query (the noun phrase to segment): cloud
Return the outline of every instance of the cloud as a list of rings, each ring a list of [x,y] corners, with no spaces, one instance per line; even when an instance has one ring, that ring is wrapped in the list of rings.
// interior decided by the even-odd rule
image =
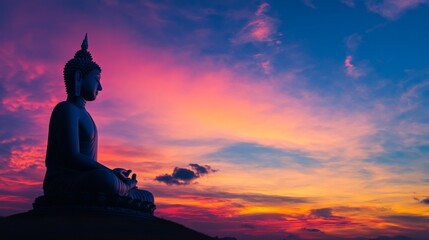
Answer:
[[[265,54],[258,53],[254,55],[254,59],[256,62],[256,63],[265,75],[270,75],[273,71],[273,66],[272,61],[270,58],[270,56],[266,56]],[[278,42],[282,42],[280,41],[278,40]]]
[[[305,228],[301,228],[299,234],[301,238],[306,239],[337,239],[336,237],[327,235],[324,232],[317,228],[311,228],[303,227]]]
[[[224,147],[208,155],[209,158],[220,161],[224,160],[225,161],[240,163],[245,164],[250,164],[254,163],[258,165],[267,166],[277,165],[281,164],[282,160],[286,156],[286,152],[280,149],[273,147],[266,146],[259,144],[255,143],[239,142]]]
[[[240,214],[238,212],[232,215],[225,215],[225,213],[228,209],[223,205],[212,208],[207,208],[203,204],[195,206],[171,204],[164,204],[159,206],[157,215],[169,219],[176,220],[181,223],[194,229],[204,229],[204,233],[214,236],[220,234],[223,236],[234,236],[238,239],[283,239],[285,232],[285,217],[281,218],[277,216],[279,214],[260,214],[256,215]]]
[[[204,190],[200,190],[187,188],[179,188],[172,192],[170,188],[166,186],[152,186],[155,188],[155,192],[157,196],[170,198],[173,197],[183,196],[190,197],[193,199],[200,198],[222,200],[234,200],[234,202],[238,204],[243,201],[249,203],[254,203],[266,205],[270,206],[273,205],[278,205],[294,203],[297,204],[304,203],[308,203],[312,201],[308,198],[304,197],[295,197],[284,195],[266,194],[250,192],[237,193],[225,191],[221,191],[212,188],[208,188]]]
[[[213,172],[217,172],[218,170],[213,169],[208,165],[203,166],[196,164],[189,164],[189,166],[195,170],[197,175],[198,176],[206,174]]]
[[[194,170],[186,169],[188,168],[183,168],[175,167],[172,174],[166,174],[157,176],[154,180],[165,183],[168,185],[185,185],[189,184],[194,180],[204,175],[218,171],[218,170],[213,169],[209,166],[207,165],[203,166],[198,164],[192,163],[188,165]]]
[[[421,199],[421,203],[426,204],[424,205],[429,205],[429,197],[427,198],[426,198],[422,200]]]
[[[249,229],[256,229],[257,227],[255,225],[249,224],[242,224],[241,227]]]
[[[413,238],[401,235],[396,235],[398,236],[391,236],[393,237],[385,236],[379,236],[379,237],[372,239],[375,240],[413,240],[416,238]]]
[[[314,4],[313,0],[302,0],[305,5],[311,8],[315,9],[316,7]]]
[[[260,5],[255,13],[256,16],[260,16],[265,14],[269,9],[269,7],[270,7],[268,3],[265,2]]]
[[[174,178],[170,175],[169,174],[165,174],[163,175],[157,176],[155,179],[156,181],[163,182],[169,185],[182,185],[187,183],[182,183],[178,181],[178,180]]]
[[[271,69],[272,69],[270,60],[265,60],[267,61],[263,61],[260,66],[261,66],[261,69],[262,67],[264,73],[268,75],[269,74],[271,73]]]
[[[342,0],[340,1],[349,7],[354,8],[355,6],[355,1],[353,0]]]
[[[240,199],[244,200],[248,202],[259,203],[273,204],[296,203],[305,203],[309,201],[305,198],[299,197],[294,197],[275,195],[270,195],[254,193],[236,193],[220,192],[216,192],[218,193],[210,194],[209,194],[205,196],[210,196],[222,198],[233,199]]]
[[[270,5],[264,1],[258,8],[254,15],[251,19],[238,33],[232,40],[233,44],[256,43],[264,42],[267,43],[275,43],[276,41],[275,37],[277,33],[277,20],[266,15],[266,13],[269,9]]]
[[[352,56],[347,56],[344,62],[344,66],[346,67],[346,74],[350,76],[354,76],[355,75],[355,71],[356,71],[354,66],[355,65],[351,64]]]
[[[233,205],[227,201],[217,205],[217,207],[209,207],[206,205],[211,203],[203,202],[199,201],[199,205],[193,204],[194,205],[189,204],[169,203],[157,203],[157,216],[167,216],[170,218],[175,217],[185,219],[214,219],[218,220],[226,215],[236,214],[236,210],[234,206],[230,206]],[[177,200],[173,202],[178,202]]]
[[[365,75],[365,73],[361,70],[363,69],[358,69],[356,66],[351,63],[352,59],[352,56],[348,55],[344,61],[344,65],[346,74],[351,77],[356,78],[358,78]]]
[[[323,208],[319,209],[312,209],[310,212],[310,216],[325,218],[328,218],[333,217],[332,213],[332,209],[330,208]]]
[[[302,228],[301,230],[303,231],[317,233],[322,233],[322,231],[318,229],[312,228]]]
[[[31,209],[31,204],[37,196],[43,195],[42,187],[42,183],[44,175],[44,166],[34,164],[25,168],[15,169],[6,165],[0,170],[0,182],[2,183],[2,187],[0,190],[0,215],[7,216],[15,213],[24,209]]]
[[[401,102],[408,104],[414,103],[416,99],[422,98],[423,95],[425,90],[427,89],[429,85],[429,81],[426,80],[410,86],[401,94],[400,98]]]
[[[362,35],[361,35],[357,33],[354,33],[345,38],[345,42],[347,49],[352,52],[356,50],[361,42],[362,40]]]
[[[191,170],[188,169],[175,167],[175,168],[172,175],[173,178],[176,179],[186,182],[190,182],[192,180],[197,178],[198,176],[196,173]]]
[[[366,6],[369,11],[376,13],[382,16],[391,20],[397,19],[401,15],[408,10],[415,8],[424,3],[428,3],[428,0],[387,0],[381,1],[371,0],[367,0],[366,2]]]
[[[296,164],[311,167],[318,167],[318,161],[310,157],[309,157],[304,153],[297,151],[292,151],[285,149],[249,142],[238,142],[223,147],[205,156],[215,161],[231,162],[237,164],[253,165],[266,168],[269,167],[276,167],[288,165],[291,166]]]
[[[287,235],[285,239],[284,237],[284,240],[300,240],[303,239],[298,236],[299,235],[292,234],[291,233]]]
[[[397,215],[393,215],[381,216],[381,218],[387,222],[397,224],[404,227],[408,227],[413,229],[426,230],[429,223],[429,216],[413,214],[395,214]]]

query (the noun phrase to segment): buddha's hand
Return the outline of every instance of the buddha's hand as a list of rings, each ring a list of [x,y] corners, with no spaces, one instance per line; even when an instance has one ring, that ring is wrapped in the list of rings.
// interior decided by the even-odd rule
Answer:
[[[112,170],[115,175],[120,179],[124,181],[125,181],[130,178],[129,177],[129,176],[131,172],[131,170],[127,170],[122,168],[116,168]]]
[[[133,174],[131,178],[126,178],[128,179],[123,180],[125,184],[129,187],[129,190],[137,188],[137,183],[136,174]]]

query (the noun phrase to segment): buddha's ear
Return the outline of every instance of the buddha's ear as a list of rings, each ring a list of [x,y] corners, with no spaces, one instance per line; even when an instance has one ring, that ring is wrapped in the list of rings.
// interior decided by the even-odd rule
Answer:
[[[75,73],[75,96],[80,96],[81,91],[82,75],[81,71],[77,70]]]

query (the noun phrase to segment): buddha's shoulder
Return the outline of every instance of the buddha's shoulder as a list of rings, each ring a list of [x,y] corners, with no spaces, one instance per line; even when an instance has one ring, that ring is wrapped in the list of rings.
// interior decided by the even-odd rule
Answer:
[[[53,110],[53,114],[57,113],[61,113],[74,112],[78,111],[78,107],[75,105],[71,103],[66,101],[62,101],[55,106]]]

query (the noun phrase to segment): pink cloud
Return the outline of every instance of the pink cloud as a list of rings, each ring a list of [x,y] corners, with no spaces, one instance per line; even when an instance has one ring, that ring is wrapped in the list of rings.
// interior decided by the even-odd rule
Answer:
[[[256,16],[260,16],[264,14],[269,10],[269,4],[265,2],[261,4],[258,8],[255,14]]]
[[[104,46],[100,46],[96,56],[107,60],[107,55],[114,55],[119,59],[128,59],[123,64],[111,61],[105,61],[104,68],[110,70],[101,78],[106,80],[98,101],[113,99],[121,104],[119,108],[123,114],[131,115],[127,121],[136,121],[135,129],[144,129],[148,126],[156,127],[157,134],[167,139],[194,138],[210,138],[223,136],[229,139],[253,141],[266,141],[268,145],[278,144],[292,148],[300,148],[316,152],[321,151],[327,153],[336,148],[350,156],[363,154],[357,152],[360,138],[373,131],[370,123],[365,116],[357,114],[351,120],[345,115],[334,118],[328,114],[315,114],[320,111],[312,101],[318,98],[298,99],[287,95],[269,82],[253,82],[248,80],[253,77],[245,73],[236,73],[226,66],[214,64],[211,60],[195,62],[178,52],[171,53],[162,49],[148,48],[130,43],[126,44],[110,43],[118,47],[109,51],[102,51]],[[100,108],[97,118],[102,118],[101,124],[105,124],[121,116],[109,114],[109,119],[102,116],[107,113]],[[146,134],[136,135],[136,142],[146,142]],[[269,71],[269,62],[264,65]],[[118,81],[113,79],[126,79],[126,81]],[[138,54],[144,51],[144,55]]]
[[[264,74],[269,75],[271,74],[273,69],[272,62],[268,57],[263,54],[262,54],[259,53],[254,55],[254,58],[257,63],[257,64],[260,68]]]
[[[364,75],[364,72],[363,74],[362,70],[356,68],[356,66],[351,63],[352,61],[352,56],[348,55],[344,61],[344,65],[346,72],[347,75],[354,78],[358,78]]]
[[[263,70],[265,74],[270,74],[271,72],[271,62],[269,60],[265,60],[267,61],[263,61],[261,64],[261,67]]]
[[[282,33],[277,32],[278,20],[271,17],[267,15],[270,5],[265,2],[259,6],[254,14],[250,18],[247,24],[242,28],[239,31],[232,40],[232,43],[235,44],[256,43],[255,44],[265,43],[268,48],[275,46],[278,48],[283,42],[278,38],[282,36]],[[271,57],[264,56],[263,53],[269,51],[269,49],[265,49],[254,55],[255,57],[256,63],[251,63],[257,65],[262,72],[267,75],[271,74],[273,69]]]
[[[369,11],[376,13],[386,18],[391,19],[391,20],[396,19],[403,13],[408,10],[415,8],[424,3],[428,3],[428,0],[387,0],[381,1],[367,0],[366,3],[366,7],[367,7]]]
[[[59,99],[53,96],[50,100],[46,101],[38,101],[30,100],[28,95],[24,92],[22,90],[18,90],[16,96],[8,96],[3,99],[1,103],[2,103],[5,109],[12,112],[23,111],[21,110],[27,111],[46,110],[46,107],[52,107],[56,105],[59,101]]]
[[[4,201],[5,202],[17,202],[24,203],[28,201],[28,199],[20,196],[6,195],[8,196],[3,195],[0,195],[0,202]]]
[[[262,3],[258,8],[251,20],[242,28],[232,41],[236,44],[241,44],[249,42],[271,42],[275,41],[274,37],[276,34],[277,26],[277,20],[265,15],[269,8],[269,3]]]
[[[354,67],[351,63],[352,58],[351,56],[347,56],[344,63],[347,70],[347,74],[352,75],[354,68]]]
[[[45,144],[37,146],[33,145],[22,145],[18,147],[13,147],[11,151],[11,156],[9,162],[9,168],[10,168],[16,171],[26,169],[31,166],[37,165],[41,168],[44,168],[44,163],[46,148]]]
[[[259,19],[249,23],[248,27],[251,28],[253,28],[253,30],[251,30],[251,36],[257,41],[263,42],[266,41],[270,41],[271,27],[269,22],[265,20],[261,19]]]
[[[423,82],[418,84],[411,87],[401,94],[400,98],[401,102],[407,103],[408,104],[412,104],[414,100],[421,97],[421,95],[422,89],[426,89],[429,84],[429,81],[425,81]]]

